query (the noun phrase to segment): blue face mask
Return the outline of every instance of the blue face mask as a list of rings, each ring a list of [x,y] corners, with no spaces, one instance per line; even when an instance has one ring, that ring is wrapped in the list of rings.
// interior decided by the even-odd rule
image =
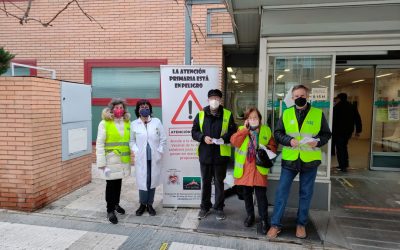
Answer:
[[[150,109],[148,108],[143,108],[145,109],[140,109],[139,112],[140,116],[144,117],[148,117],[150,114]]]

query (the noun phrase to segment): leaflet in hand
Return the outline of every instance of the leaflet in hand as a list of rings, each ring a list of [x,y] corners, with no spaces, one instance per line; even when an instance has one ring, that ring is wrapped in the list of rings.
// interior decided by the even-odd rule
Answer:
[[[310,142],[317,142],[321,140],[318,138],[304,137],[304,138],[299,142],[301,146],[302,145],[306,144]]]
[[[212,138],[212,142],[217,145],[220,145],[224,144],[224,140],[221,138],[218,139]]]
[[[265,146],[261,144],[259,144],[259,148],[260,148],[266,151],[269,158],[270,159],[272,159],[276,157],[277,156],[274,152],[270,150]]]

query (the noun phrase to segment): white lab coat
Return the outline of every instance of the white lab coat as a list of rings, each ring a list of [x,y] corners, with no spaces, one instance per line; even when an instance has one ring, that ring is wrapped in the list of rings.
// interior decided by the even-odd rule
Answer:
[[[135,156],[135,162],[134,164],[136,176],[136,182],[138,189],[147,191],[147,155],[146,151],[147,143],[149,143],[151,150],[151,188],[155,188],[161,184],[161,175],[162,165],[161,167],[160,162],[166,146],[166,136],[161,121],[157,118],[149,118],[147,124],[147,128],[142,120],[139,118],[133,121],[130,128],[131,132],[130,137],[130,147]]]

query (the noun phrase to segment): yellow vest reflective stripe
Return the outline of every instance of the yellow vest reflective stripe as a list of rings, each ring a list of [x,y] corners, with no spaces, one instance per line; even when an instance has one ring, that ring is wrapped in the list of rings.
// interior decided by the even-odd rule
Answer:
[[[300,141],[305,137],[311,138],[317,136],[321,128],[322,111],[323,110],[311,107],[303,122],[301,129],[299,131],[299,127],[295,112],[295,107],[292,107],[284,111],[283,116],[283,122],[286,134],[291,136]],[[309,162],[322,159],[321,149],[316,147],[312,148],[307,145],[300,145],[294,148],[289,146],[284,146],[282,152],[282,160],[293,161],[298,160],[298,156],[304,162]]]
[[[221,132],[221,136],[222,136],[228,132],[229,122],[231,114],[232,113],[228,110],[226,109],[223,109],[223,120]],[[231,148],[230,144],[223,144],[221,145],[220,146],[220,155],[223,156],[231,156]],[[203,128],[204,118],[205,114],[204,111],[200,111],[199,114],[199,121],[200,131],[203,132]],[[198,155],[198,151],[197,149],[197,153]]]
[[[246,136],[246,137],[242,144],[239,148],[235,148],[235,155],[234,174],[234,178],[241,178],[243,175],[244,170],[243,170],[245,162],[247,155],[249,140],[250,142],[249,136]],[[265,125],[260,126],[259,140],[259,144],[266,145],[268,144],[271,137],[271,131],[269,127]],[[266,175],[270,172],[268,168],[264,168],[260,166],[256,166],[257,169],[261,175]],[[244,126],[240,126],[239,129],[240,130],[244,128]]]
[[[115,121],[105,121],[106,138],[105,145],[105,153],[107,154],[111,152],[114,152],[114,154],[119,155],[122,163],[130,163],[130,150],[129,146],[130,134],[130,125],[129,121],[124,121],[124,134],[122,137],[120,134],[114,122]]]

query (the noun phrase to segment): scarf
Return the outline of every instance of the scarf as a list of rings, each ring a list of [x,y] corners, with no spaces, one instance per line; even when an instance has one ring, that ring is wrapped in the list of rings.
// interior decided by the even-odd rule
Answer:
[[[249,163],[255,160],[256,156],[256,152],[258,143],[258,132],[256,131],[250,131],[250,136],[249,134],[250,139],[248,148],[247,157],[247,162],[249,162]]]

